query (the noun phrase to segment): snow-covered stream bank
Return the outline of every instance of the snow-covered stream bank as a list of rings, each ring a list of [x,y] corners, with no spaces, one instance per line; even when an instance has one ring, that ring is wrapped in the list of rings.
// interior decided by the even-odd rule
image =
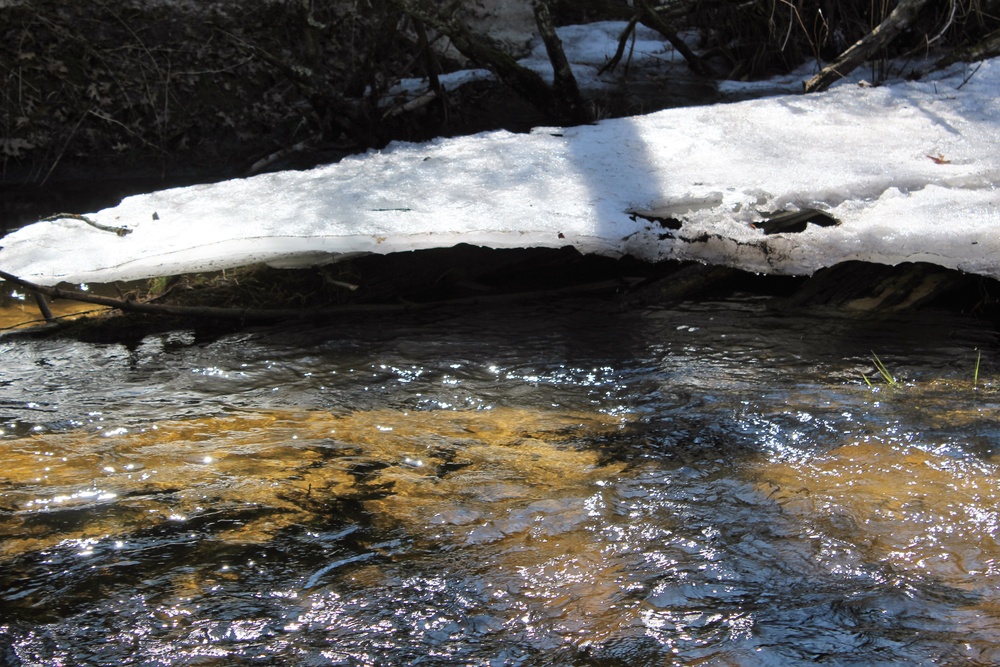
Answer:
[[[876,88],[847,82],[824,94],[780,96],[737,103],[675,109],[572,128],[537,128],[529,134],[495,132],[418,144],[399,144],[307,171],[289,171],[134,196],[88,216],[100,226],[128,230],[122,236],[71,218],[33,224],[2,239],[0,270],[39,284],[118,281],[228,268],[262,262],[287,268],[323,264],[357,253],[384,253],[467,244],[497,248],[574,246],[582,252],[655,261],[675,259],[721,264],[756,272],[803,275],[853,259],[880,263],[927,262],[971,273],[1000,278],[1000,194],[1000,112],[994,103],[1000,82],[1000,62],[991,61]],[[767,232],[758,225],[775,213],[815,209],[830,226],[808,224],[804,231]]]

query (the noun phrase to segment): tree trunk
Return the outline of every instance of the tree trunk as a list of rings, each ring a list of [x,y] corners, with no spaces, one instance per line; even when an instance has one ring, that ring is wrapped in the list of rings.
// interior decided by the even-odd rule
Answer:
[[[558,36],[552,23],[548,7],[544,0],[535,0],[534,10],[537,26],[553,69],[553,84],[554,102],[558,109],[559,115],[576,122],[589,122],[592,118],[580,93],[577,82]]]

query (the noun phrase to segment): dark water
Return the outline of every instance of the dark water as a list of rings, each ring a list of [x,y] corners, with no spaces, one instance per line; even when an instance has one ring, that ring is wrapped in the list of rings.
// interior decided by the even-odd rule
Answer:
[[[325,327],[277,327],[204,340],[184,331],[150,336],[133,348],[55,340],[1,340],[0,411],[0,665],[990,665],[1000,663],[997,412],[995,332],[976,322],[927,313],[912,321],[872,322],[771,312],[762,299],[624,313],[602,300],[345,322]],[[900,381],[888,386],[871,364],[873,350]]]

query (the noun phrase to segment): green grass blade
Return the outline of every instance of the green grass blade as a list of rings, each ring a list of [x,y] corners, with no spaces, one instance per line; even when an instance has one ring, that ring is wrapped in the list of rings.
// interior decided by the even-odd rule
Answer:
[[[897,380],[889,371],[885,365],[873,351],[872,353],[872,357],[877,370],[888,385],[897,385]]]
[[[977,359],[974,371],[974,390],[978,390],[978,380],[980,368],[981,360],[981,350],[977,350]]]

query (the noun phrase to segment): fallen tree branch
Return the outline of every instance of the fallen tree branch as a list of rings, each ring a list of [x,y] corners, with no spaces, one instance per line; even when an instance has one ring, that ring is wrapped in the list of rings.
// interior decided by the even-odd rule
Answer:
[[[313,139],[307,139],[276,151],[258,160],[252,164],[248,171],[248,175],[255,175],[260,173],[271,165],[293,154],[312,149]]]
[[[901,0],[895,9],[876,27],[867,35],[845,51],[832,63],[804,84],[804,93],[818,92],[828,88],[833,83],[847,75],[878,51],[886,46],[905,30],[911,26],[929,0]]]
[[[54,299],[64,299],[105,306],[126,312],[152,314],[179,317],[249,321],[269,321],[321,316],[335,312],[339,313],[348,312],[353,308],[359,310],[373,310],[372,306],[359,304],[350,306],[337,307],[335,311],[278,308],[270,309],[200,306],[179,306],[139,301],[128,297],[122,298],[107,297],[75,290],[39,285],[0,270],[0,279],[11,283],[38,294],[43,294]]]
[[[935,66],[938,68],[942,68],[960,61],[972,62],[994,58],[1000,55],[1000,30],[995,30],[987,35],[974,45],[960,50],[951,52],[937,62]]]
[[[383,119],[391,118],[401,114],[411,112],[428,105],[435,100],[439,99],[439,95],[436,91],[432,89],[421,95],[406,102],[392,107],[382,114]]]
[[[272,309],[199,306],[177,306],[139,301],[129,298],[114,298],[62,288],[39,285],[0,270],[0,279],[54,299],[64,299],[105,306],[127,312],[186,318],[223,320],[245,322],[271,322],[285,320],[322,319],[344,314],[394,312],[458,305],[473,305],[485,303],[499,303],[530,298],[539,298],[608,291],[631,288],[640,281],[627,278],[539,291],[506,293],[487,296],[464,297],[431,302],[406,302],[391,304],[348,304],[323,308],[305,309],[276,308]]]

